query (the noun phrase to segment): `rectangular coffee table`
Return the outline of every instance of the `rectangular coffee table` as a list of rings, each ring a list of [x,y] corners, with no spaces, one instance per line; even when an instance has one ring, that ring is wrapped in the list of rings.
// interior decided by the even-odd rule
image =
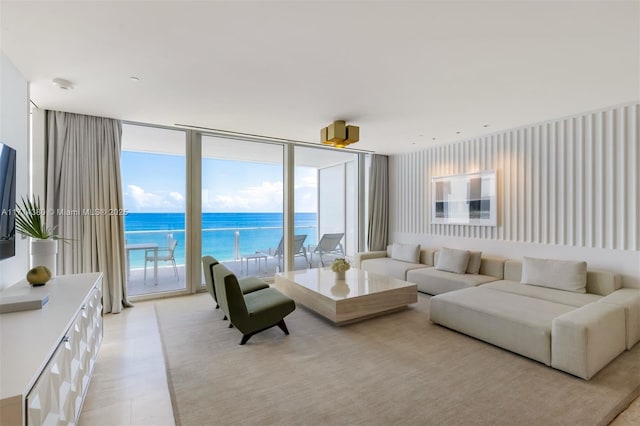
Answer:
[[[275,284],[276,288],[299,303],[312,310],[336,324],[341,325],[365,319],[403,309],[408,305],[417,302],[417,286],[412,283],[354,268],[346,272],[345,280],[335,280],[335,273],[328,268],[316,268],[297,271],[282,272],[275,275]]]

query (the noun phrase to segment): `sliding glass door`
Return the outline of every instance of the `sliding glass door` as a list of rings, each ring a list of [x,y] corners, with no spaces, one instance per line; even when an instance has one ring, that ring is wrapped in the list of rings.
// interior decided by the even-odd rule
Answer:
[[[139,125],[123,124],[121,163],[124,206],[127,211],[125,218],[125,245],[128,295],[133,296],[182,290],[186,289],[185,274],[185,191],[186,187],[185,146],[185,131]]]
[[[255,275],[260,276],[272,275],[283,268],[284,255],[282,242],[283,228],[283,145],[209,136],[203,135],[202,140],[202,209],[201,226],[202,256],[211,255],[239,276]]]
[[[327,266],[334,258],[353,256],[358,250],[358,225],[359,221],[358,196],[359,192],[358,181],[358,155],[349,152],[297,146],[295,150],[295,201],[296,223],[300,219],[315,220],[315,235],[310,235],[308,249],[311,266],[316,267]]]

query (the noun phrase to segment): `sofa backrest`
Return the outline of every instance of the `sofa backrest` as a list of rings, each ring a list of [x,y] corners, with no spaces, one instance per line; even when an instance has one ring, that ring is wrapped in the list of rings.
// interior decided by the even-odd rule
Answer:
[[[481,263],[480,267],[479,274],[484,275],[493,276],[499,279],[504,279],[504,264],[506,259],[498,257],[487,256],[483,256],[481,259]]]
[[[434,266],[435,265],[435,261],[434,256],[437,250],[436,249],[428,248],[422,248],[421,246],[420,255],[420,263],[423,264],[430,266]]]
[[[605,296],[621,288],[622,286],[620,275],[609,271],[592,270],[588,270],[586,288],[587,293]],[[514,281],[520,282],[522,275],[522,262],[517,260],[507,260],[504,265],[504,279]]]

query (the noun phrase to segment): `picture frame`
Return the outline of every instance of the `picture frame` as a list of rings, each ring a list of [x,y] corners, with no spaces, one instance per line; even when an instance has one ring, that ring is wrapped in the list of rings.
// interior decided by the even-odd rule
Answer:
[[[432,205],[431,220],[432,224],[451,224],[485,226],[497,226],[497,172],[493,170],[447,176],[431,177],[432,197]]]

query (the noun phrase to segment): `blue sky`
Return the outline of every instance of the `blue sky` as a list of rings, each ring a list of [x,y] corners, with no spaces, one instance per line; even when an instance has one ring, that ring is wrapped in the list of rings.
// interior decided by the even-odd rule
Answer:
[[[282,211],[282,170],[280,165],[252,162],[243,162],[224,160],[204,159],[202,174],[202,198],[203,212],[275,212]],[[185,202],[186,168],[184,156],[126,151],[122,151],[121,163],[125,208],[132,212],[177,212],[184,211]],[[295,203],[297,212],[315,212],[317,204],[316,170],[312,168],[298,167],[295,174]]]

